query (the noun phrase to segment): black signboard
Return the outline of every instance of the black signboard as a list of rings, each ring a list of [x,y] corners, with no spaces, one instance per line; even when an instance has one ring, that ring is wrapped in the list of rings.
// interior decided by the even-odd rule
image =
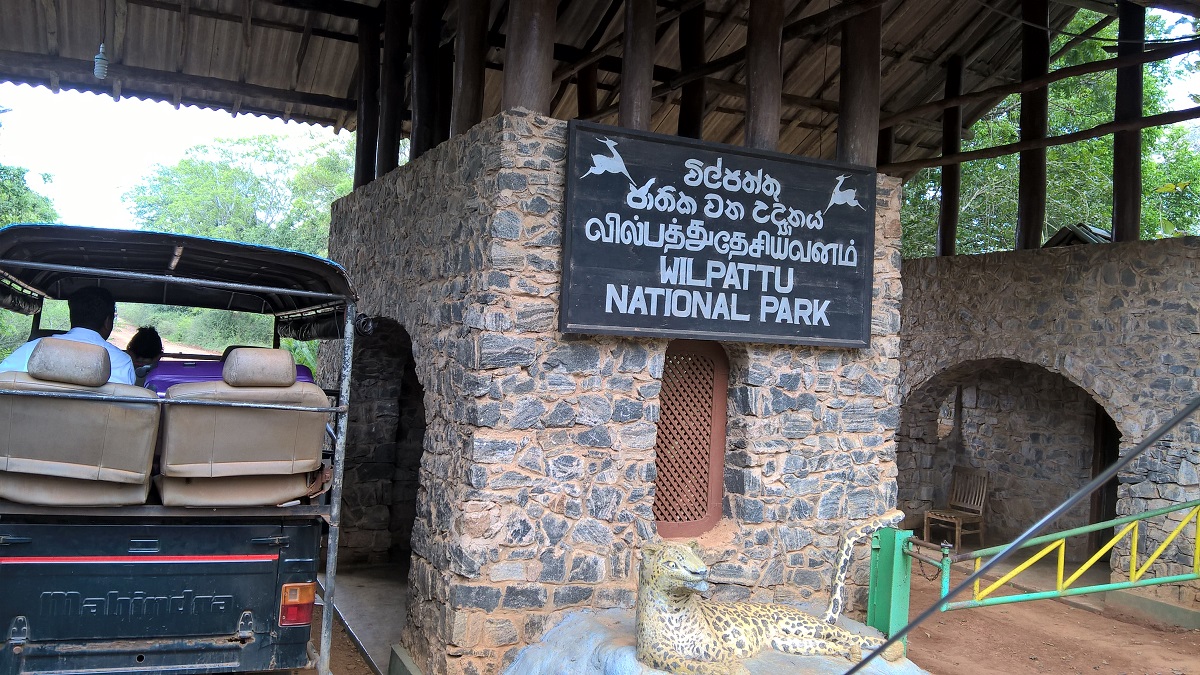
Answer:
[[[869,340],[873,271],[875,176],[873,169],[575,121],[570,124],[569,153],[560,330],[567,333],[590,333],[851,347],[866,347]]]

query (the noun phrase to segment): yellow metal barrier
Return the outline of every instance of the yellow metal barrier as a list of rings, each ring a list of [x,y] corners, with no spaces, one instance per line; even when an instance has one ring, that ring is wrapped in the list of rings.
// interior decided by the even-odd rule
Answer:
[[[982,587],[978,578],[974,583],[972,600],[946,603],[943,611],[1010,603],[1053,597],[1069,596],[1200,579],[1200,537],[1193,534],[1194,544],[1192,572],[1186,574],[1144,578],[1147,572],[1173,542],[1180,538],[1188,525],[1195,522],[1197,532],[1200,532],[1200,499],[1186,503],[1031,539],[1022,548],[1044,545],[1039,551],[986,587]],[[1130,537],[1130,555],[1127,581],[1074,588],[1074,583],[1127,536]],[[1057,553],[1056,590],[1001,596],[991,596],[996,591],[1002,588],[1036,563],[1052,553]],[[1066,577],[1066,538],[1107,528],[1120,527],[1119,531],[1087,561],[1070,575]],[[1139,525],[1142,521],[1186,509],[1186,515],[1150,556],[1139,565],[1138,558]],[[955,557],[956,560],[973,559],[975,572],[979,570],[985,559],[1006,548],[1002,546],[979,550],[967,555]],[[946,593],[948,576],[943,582],[943,598]]]

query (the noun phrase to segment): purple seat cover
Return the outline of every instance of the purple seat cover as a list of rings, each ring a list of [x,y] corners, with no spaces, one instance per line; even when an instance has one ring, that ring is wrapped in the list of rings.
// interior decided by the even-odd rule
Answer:
[[[146,376],[144,386],[161,394],[174,384],[196,382],[221,381],[224,362],[220,361],[185,361],[165,360],[159,362]],[[297,382],[314,382],[310,368],[303,365],[297,365]]]

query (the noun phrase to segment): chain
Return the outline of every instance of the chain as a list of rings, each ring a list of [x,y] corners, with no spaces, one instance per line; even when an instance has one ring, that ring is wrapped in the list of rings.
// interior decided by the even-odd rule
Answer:
[[[924,578],[929,581],[934,581],[940,578],[942,569],[940,567],[936,568],[932,576],[928,575],[925,570],[925,562],[918,558],[916,559],[918,566],[918,573]]]

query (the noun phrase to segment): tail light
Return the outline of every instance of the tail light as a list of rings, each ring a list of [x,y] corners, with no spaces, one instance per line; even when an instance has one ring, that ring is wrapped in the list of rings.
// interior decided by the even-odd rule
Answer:
[[[292,583],[283,585],[281,591],[279,622],[280,626],[299,626],[311,624],[315,599],[315,583],[309,582],[307,583]]]

